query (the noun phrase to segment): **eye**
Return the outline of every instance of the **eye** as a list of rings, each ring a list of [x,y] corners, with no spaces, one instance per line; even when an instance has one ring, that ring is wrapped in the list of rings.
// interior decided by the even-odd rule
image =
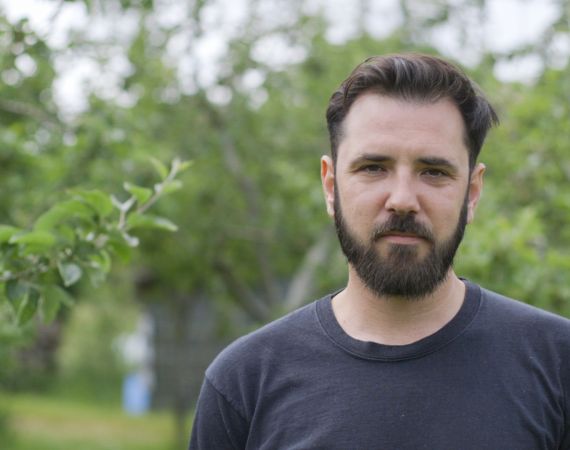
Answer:
[[[360,171],[370,174],[378,174],[384,172],[385,172],[386,169],[382,166],[378,164],[367,164],[369,165],[365,165],[360,168]]]
[[[428,168],[430,169],[425,169],[422,173],[422,175],[424,175],[430,178],[442,178],[447,177],[450,175],[446,171],[441,169],[435,168]]]

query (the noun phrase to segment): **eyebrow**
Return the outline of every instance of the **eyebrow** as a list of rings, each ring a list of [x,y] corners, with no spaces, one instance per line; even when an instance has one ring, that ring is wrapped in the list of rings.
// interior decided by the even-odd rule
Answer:
[[[368,162],[379,162],[377,163],[385,162],[394,161],[394,158],[385,155],[377,154],[364,154],[351,161],[350,166],[352,168],[357,167],[363,163]]]
[[[415,161],[428,167],[429,166],[447,168],[448,170],[457,173],[459,169],[456,164],[453,163],[447,159],[436,157],[423,157],[418,159]],[[369,162],[385,163],[386,162],[393,162],[394,158],[386,155],[378,154],[364,154],[354,159],[350,164],[350,167],[353,168],[357,167],[364,163]]]
[[[458,172],[459,168],[455,164],[448,160],[444,158],[434,157],[425,157],[417,159],[418,162],[427,166],[442,167],[446,168],[451,171]]]

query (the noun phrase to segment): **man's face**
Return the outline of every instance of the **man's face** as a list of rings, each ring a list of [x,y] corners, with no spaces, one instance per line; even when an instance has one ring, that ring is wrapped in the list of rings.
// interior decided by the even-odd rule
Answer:
[[[448,99],[433,103],[419,103],[368,93],[358,98],[352,106],[343,124],[343,135],[339,145],[336,169],[329,157],[322,157],[322,174],[329,215],[334,217],[341,245],[350,265],[351,276],[355,275],[376,295],[419,298],[431,293],[445,278],[449,271],[466,224],[471,221],[481,191],[484,166],[479,164],[469,174],[468,151],[464,142],[464,125],[458,109]]]

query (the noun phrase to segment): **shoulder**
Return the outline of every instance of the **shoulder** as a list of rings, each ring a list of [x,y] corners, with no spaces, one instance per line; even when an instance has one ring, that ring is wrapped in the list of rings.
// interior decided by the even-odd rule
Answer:
[[[222,379],[232,379],[249,378],[253,376],[258,377],[264,367],[274,364],[277,359],[282,361],[305,348],[314,337],[318,327],[318,321],[316,313],[316,306],[317,300],[274,321],[246,335],[239,338],[223,350],[214,360],[206,372],[207,378],[215,385]]]
[[[505,296],[489,290],[481,288],[481,312],[484,316],[484,321],[505,329],[505,331],[523,333],[528,336],[539,336],[553,338],[559,337],[565,340],[570,338],[570,321],[569,319],[515,299],[511,298]]]
[[[275,377],[281,376],[289,370],[292,361],[310,353],[311,342],[315,341],[319,333],[318,319],[316,313],[316,305],[317,301],[290,313],[285,316],[270,323],[251,333],[239,338],[227,347],[216,357],[206,371],[206,380],[211,384],[213,388],[238,410],[243,417],[250,417],[255,408],[257,400],[272,382]]]
[[[549,379],[559,379],[564,386],[570,382],[570,320],[539,308],[485,289],[481,289],[481,301],[477,319],[471,324],[469,336],[475,340],[477,348],[486,351],[492,352],[493,357],[501,360],[504,367],[508,367],[514,363],[518,368],[523,367],[527,370],[543,373],[549,373]]]
[[[543,320],[551,322],[558,323],[563,326],[570,326],[570,320],[561,316],[516,299],[511,298],[481,287],[481,294],[484,305],[500,313],[507,313],[516,319],[527,320]]]

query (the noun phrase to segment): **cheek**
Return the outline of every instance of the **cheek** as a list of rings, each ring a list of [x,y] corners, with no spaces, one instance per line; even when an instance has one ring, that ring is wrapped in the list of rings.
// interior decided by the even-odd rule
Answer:
[[[441,226],[442,233],[447,237],[451,236],[455,231],[460,217],[461,211],[461,207],[454,209],[445,216],[444,222]]]
[[[354,224],[369,221],[373,221],[378,215],[381,209],[379,197],[372,189],[357,189],[348,187],[340,191],[340,202],[345,220],[350,223]]]
[[[429,201],[424,201],[424,211],[435,232],[447,236],[454,233],[463,209],[464,197],[458,197],[456,192],[461,192],[460,188],[455,192],[440,193]]]

